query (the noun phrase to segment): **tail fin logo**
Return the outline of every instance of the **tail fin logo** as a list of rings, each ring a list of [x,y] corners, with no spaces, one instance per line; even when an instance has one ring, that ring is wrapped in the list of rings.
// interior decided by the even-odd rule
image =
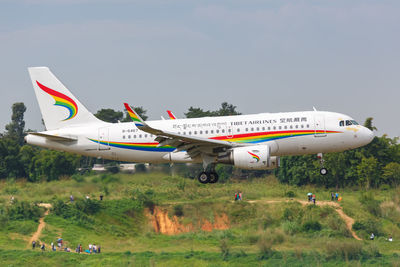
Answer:
[[[260,161],[260,157],[257,155],[253,153],[249,152],[248,152],[252,157],[252,158],[256,160],[255,164],[256,163]]]
[[[69,120],[73,118],[77,115],[78,111],[78,107],[74,100],[73,100],[69,97],[61,93],[47,87],[36,81],[37,85],[45,92],[53,97],[55,101],[56,101],[54,105],[59,106],[61,106],[68,109],[69,113],[69,115],[66,119],[62,120],[65,121]]]

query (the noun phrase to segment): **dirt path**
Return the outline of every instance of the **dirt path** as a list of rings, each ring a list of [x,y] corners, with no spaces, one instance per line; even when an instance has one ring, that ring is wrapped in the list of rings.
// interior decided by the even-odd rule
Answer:
[[[32,243],[32,241],[36,241],[40,239],[39,238],[44,227],[45,227],[46,223],[44,222],[44,218],[48,215],[51,207],[51,204],[47,203],[40,203],[39,206],[47,208],[44,214],[44,216],[39,219],[39,224],[36,232],[33,234],[28,243],[28,247],[30,247]]]
[[[362,240],[362,239],[358,237],[354,231],[353,232],[352,226],[354,223],[354,219],[350,217],[344,213],[342,208],[337,202],[325,201],[318,201],[317,200],[316,205],[321,206],[330,206],[334,207],[336,211],[345,222],[346,225],[348,229],[354,238],[358,240]],[[301,203],[302,205],[306,205],[310,204],[313,205],[310,202],[301,200],[297,200],[293,199],[295,200],[251,200],[246,202],[253,203],[263,203],[270,204],[284,202],[293,202],[295,201]]]

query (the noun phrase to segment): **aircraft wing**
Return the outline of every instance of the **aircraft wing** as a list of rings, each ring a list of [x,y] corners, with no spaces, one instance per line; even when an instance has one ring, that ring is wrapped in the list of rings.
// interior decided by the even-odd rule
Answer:
[[[203,153],[211,155],[216,155],[220,152],[222,152],[230,148],[242,146],[247,146],[250,144],[243,144],[226,141],[210,139],[196,136],[191,136],[179,134],[172,132],[162,130],[153,128],[143,121],[137,113],[126,103],[124,103],[125,107],[127,110],[133,121],[138,128],[143,131],[158,136],[154,139],[160,144],[157,146],[164,146],[168,145],[174,147],[176,147],[176,151],[185,151],[193,158],[198,156]]]

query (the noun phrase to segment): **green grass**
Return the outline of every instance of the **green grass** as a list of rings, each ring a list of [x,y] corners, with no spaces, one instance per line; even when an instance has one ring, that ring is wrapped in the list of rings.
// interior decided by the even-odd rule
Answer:
[[[84,215],[89,219],[81,219],[75,211],[61,216],[52,212],[45,218],[46,226],[39,239],[49,244],[60,236],[72,250],[80,243],[86,248],[89,243],[101,245],[104,253],[100,255],[77,255],[73,253],[55,252],[38,253],[27,250],[27,241],[36,228],[38,223],[31,220],[17,220],[5,222],[0,231],[0,261],[6,265],[30,265],[38,262],[46,266],[60,261],[67,265],[94,265],[98,266],[119,265],[151,266],[155,265],[166,266],[180,265],[187,266],[214,266],[283,265],[298,266],[322,264],[328,266],[349,264],[366,265],[390,265],[395,263],[400,253],[400,217],[398,197],[400,190],[395,188],[386,190],[371,189],[370,193],[377,202],[362,202],[364,192],[356,188],[340,190],[341,204],[345,213],[358,221],[377,220],[382,226],[382,234],[374,241],[354,241],[345,224],[334,208],[326,206],[303,206],[295,200],[305,200],[308,192],[316,193],[317,201],[329,201],[331,189],[308,186],[298,187],[280,184],[273,176],[245,181],[232,181],[224,184],[202,185],[195,180],[173,177],[160,173],[139,174],[130,175],[122,174],[84,177],[81,182],[71,179],[42,183],[28,183],[22,180],[18,181],[0,182],[0,207],[8,208],[11,195],[18,201],[53,203],[57,199],[64,201],[71,208],[75,207],[69,203],[69,195],[73,195],[77,203],[88,195],[95,201],[101,193],[105,196],[97,213]],[[180,224],[193,226],[194,231],[175,235],[166,235],[155,233],[147,218],[152,203],[167,211],[170,220],[174,220],[174,213],[178,210],[181,214],[176,218]],[[205,220],[212,223],[223,214],[229,218],[229,229],[205,232],[200,229]],[[333,259],[328,243],[347,252],[338,251],[336,256],[354,252],[355,259]],[[221,242],[228,246],[230,256],[224,259],[221,255]],[[243,192],[243,202],[233,202],[234,194],[238,191]],[[382,256],[368,256],[372,243]],[[369,234],[361,230],[356,233],[365,239]],[[281,200],[290,202],[266,203],[269,200]],[[260,255],[261,251],[273,251],[271,255]],[[295,194],[292,200],[287,196],[290,190]],[[393,243],[386,240],[389,234],[393,236]],[[370,212],[375,209],[381,210],[378,215]],[[314,229],[316,224],[322,229]],[[378,203],[376,207],[369,203]]]

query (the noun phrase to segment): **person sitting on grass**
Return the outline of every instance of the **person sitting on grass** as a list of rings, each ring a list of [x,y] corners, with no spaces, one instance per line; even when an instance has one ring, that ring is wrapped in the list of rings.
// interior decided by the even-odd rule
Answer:
[[[389,236],[388,241],[390,242],[394,241],[393,240],[392,236]]]
[[[374,233],[371,233],[370,240],[374,240],[375,236]]]

